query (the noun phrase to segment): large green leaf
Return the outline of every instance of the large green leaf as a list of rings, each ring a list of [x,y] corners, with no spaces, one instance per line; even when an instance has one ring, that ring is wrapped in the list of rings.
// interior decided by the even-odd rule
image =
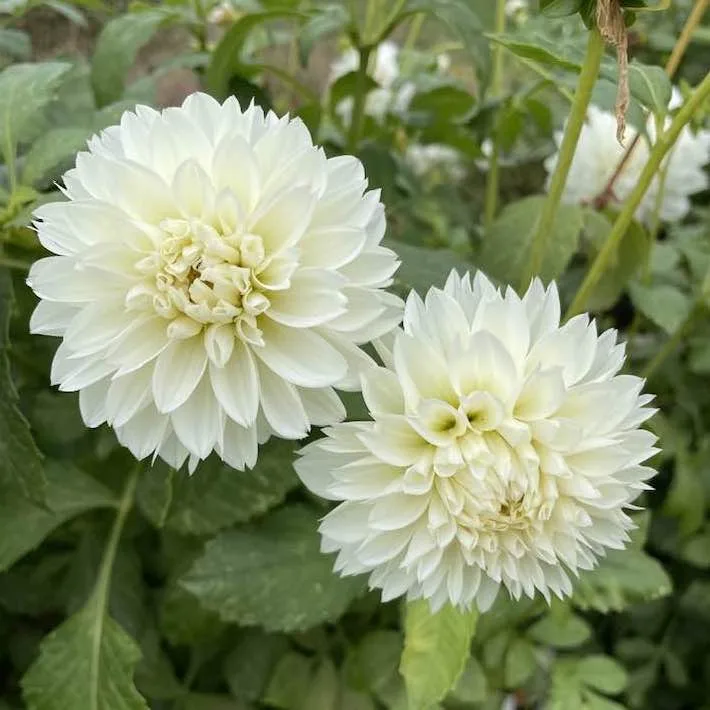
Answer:
[[[542,196],[533,196],[508,204],[501,212],[484,238],[479,257],[479,265],[488,275],[505,283],[518,283],[528,267],[533,234],[546,198]],[[557,211],[551,231],[547,236],[541,271],[538,275],[546,281],[558,277],[565,269],[577,249],[583,224],[583,212],[581,207],[576,205],[561,205]]]
[[[408,603],[405,621],[405,641],[400,668],[405,681],[410,710],[428,710],[444,698],[451,689],[455,687],[470,655],[470,647],[475,631],[478,611],[460,611],[449,604],[436,613],[431,612],[428,599]]]
[[[44,62],[35,64],[17,64],[4,69],[0,74],[0,145],[5,152],[5,145],[13,148],[18,144],[31,140],[43,129],[44,110],[54,97],[61,77],[70,68],[70,64],[59,62]],[[9,157],[5,155],[6,162]]]
[[[124,630],[107,615],[95,595],[83,609],[64,623],[42,641],[39,657],[22,680],[25,701],[29,710],[147,710],[148,706],[135,688],[132,679],[135,667],[141,656],[138,646]]]
[[[592,609],[605,613],[612,611],[620,611],[633,604],[669,595],[673,589],[671,579],[659,562],[639,549],[610,550],[596,569],[586,572],[582,572],[574,587],[573,603],[581,609]]]
[[[653,322],[669,334],[674,333],[676,329],[684,323],[692,307],[692,303],[690,295],[671,284],[644,284],[639,282],[630,284],[629,291],[634,306]]]
[[[395,251],[401,260],[401,264],[395,276],[395,283],[418,291],[423,294],[433,285],[442,289],[451,270],[455,269],[461,274],[476,269],[466,259],[450,249],[435,249],[413,245],[388,239],[385,245]]]
[[[309,628],[320,623],[337,619],[353,599],[363,591],[364,581],[359,577],[341,578],[332,571],[333,558],[320,552],[316,512],[303,506],[291,506],[278,511],[257,524],[223,532],[207,544],[205,552],[181,580],[181,584],[199,599],[203,606],[217,612],[225,621],[251,625],[259,625],[269,630],[291,631]]]
[[[86,143],[92,132],[87,128],[80,128],[69,127],[65,128],[54,128],[41,135],[34,143],[24,158],[23,166],[21,174],[21,182],[25,185],[35,185],[50,178],[56,177],[56,172],[75,156],[77,152],[85,148]]]
[[[115,497],[111,491],[69,463],[62,463],[47,461],[45,469],[47,479],[46,496],[46,508],[39,507],[18,496],[7,496],[0,500],[0,570],[6,569],[19,559],[38,545],[55,529],[64,522],[90,509],[106,507],[113,507],[116,503]]]
[[[4,498],[19,495],[39,503],[43,503],[45,492],[45,480],[42,465],[41,455],[31,435],[28,424],[17,405],[17,395],[11,377],[8,351],[9,347],[9,327],[14,298],[11,279],[7,269],[0,269],[0,505],[4,503]]]
[[[530,636],[536,641],[555,648],[572,648],[580,645],[591,637],[591,628],[582,618],[571,613],[565,608],[553,610],[538,621],[529,629]]]
[[[297,485],[298,480],[293,470],[294,446],[292,442],[273,440],[261,449],[258,461],[254,469],[241,472],[229,467],[214,456],[201,465],[193,476],[185,470],[175,471],[161,463],[144,473],[138,488],[138,503],[145,515],[157,526],[162,526],[184,534],[207,535],[238,523],[246,522],[281,502],[289,491]]]
[[[103,28],[98,38],[92,62],[91,79],[98,106],[103,106],[122,98],[127,73],[134,63],[139,50],[148,43],[160,26],[170,18],[170,14],[157,8],[122,15],[108,22]]]

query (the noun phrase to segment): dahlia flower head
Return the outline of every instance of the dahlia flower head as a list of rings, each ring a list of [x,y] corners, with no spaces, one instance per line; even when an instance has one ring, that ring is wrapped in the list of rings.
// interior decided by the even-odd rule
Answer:
[[[214,450],[230,465],[239,469],[255,464],[258,444],[274,433],[289,440],[304,437],[311,425],[331,424],[344,418],[345,410],[333,388],[359,389],[359,370],[374,362],[357,346],[390,330],[401,319],[402,301],[384,290],[398,266],[395,254],[381,245],[386,222],[378,191],[368,191],[362,163],[350,156],[327,159],[300,120],[268,114],[253,104],[244,111],[233,97],[222,104],[199,92],[187,98],[182,106],[158,111],[142,106],[124,114],[119,124],[92,138],[64,178],[65,201],[42,205],[34,214],[39,241],[55,255],[34,263],[27,282],[41,299],[31,319],[31,332],[62,337],[51,368],[51,381],[64,391],[78,391],[82,418],[92,428],[106,421],[139,460],[154,453],[176,468],[188,458],[191,470]]]
[[[702,130],[695,133],[686,125],[669,155],[662,162],[666,175],[664,181],[658,172],[637,209],[636,218],[647,225],[652,221],[661,188],[659,215],[661,221],[671,222],[681,220],[690,210],[692,195],[708,188],[708,179],[704,167],[710,160],[710,131]],[[588,109],[586,122],[581,132],[563,194],[563,202],[589,204],[598,196],[602,194],[620,162],[626,150],[616,139],[616,117],[611,113],[592,105]],[[654,118],[650,117],[647,126],[647,136],[638,142],[614,184],[613,197],[616,202],[623,202],[633,190],[647,161],[656,136]],[[546,160],[545,166],[550,176],[557,165],[557,153]],[[680,102],[680,94],[675,90],[668,109],[676,109]],[[556,132],[555,140],[559,150],[563,132]],[[666,128],[672,119],[668,116],[665,121]]]
[[[607,548],[622,549],[634,524],[626,511],[655,472],[643,463],[656,452],[654,435],[639,427],[654,413],[639,377],[618,374],[624,360],[624,348],[613,329],[600,334],[588,315],[579,315],[560,326],[560,305],[555,284],[546,289],[535,279],[522,299],[511,289],[502,294],[480,272],[472,279],[452,272],[443,290],[432,288],[423,300],[413,292],[407,299],[402,329],[396,329],[390,347],[379,346],[384,365],[363,372],[363,395],[373,421],[340,423],[325,429],[326,437],[305,446],[295,468],[306,486],[320,496],[340,502],[320,523],[323,552],[338,551],[335,567],[342,575],[369,573],[370,587],[382,589],[383,601],[405,594],[411,599],[427,598],[434,610],[449,602],[462,608],[489,609],[502,585],[515,598],[540,592],[545,598],[569,596],[577,570],[591,569]]]

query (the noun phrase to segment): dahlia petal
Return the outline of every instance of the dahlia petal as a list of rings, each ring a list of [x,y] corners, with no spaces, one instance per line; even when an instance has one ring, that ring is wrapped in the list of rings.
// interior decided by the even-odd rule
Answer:
[[[188,399],[195,389],[200,381],[207,365],[207,358],[201,336],[196,336],[187,340],[173,341],[161,352],[156,361],[152,379],[152,389],[156,408],[162,413],[173,412]]]
[[[296,389],[292,384],[280,378],[269,367],[259,364],[258,369],[260,388],[260,401],[262,410],[268,423],[278,435],[288,439],[299,439],[305,437],[311,427],[302,402]]]
[[[213,391],[215,396],[229,417],[239,424],[245,427],[253,425],[257,415],[259,399],[259,383],[256,366],[251,350],[240,341],[235,341],[234,350],[230,359],[221,367],[217,367],[211,362],[209,372]]]
[[[222,411],[213,396],[209,375],[205,373],[185,402],[170,412],[171,423],[177,436],[189,452],[200,459],[206,458],[215,446],[220,436],[222,428]]]

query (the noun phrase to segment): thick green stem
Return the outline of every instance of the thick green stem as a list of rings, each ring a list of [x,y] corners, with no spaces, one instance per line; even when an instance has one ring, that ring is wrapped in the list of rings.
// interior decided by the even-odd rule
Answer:
[[[499,166],[500,148],[496,129],[492,136],[492,150],[490,155],[486,186],[484,213],[484,229],[489,230],[495,217],[497,209],[499,192]],[[504,50],[502,45],[496,44],[493,48],[493,63],[490,92],[491,96],[496,99],[500,98],[502,90]],[[499,34],[505,32],[505,10],[506,0],[496,0],[496,10],[495,33]]]
[[[667,130],[658,137],[634,189],[625,202],[603,246],[597,255],[567,312],[568,318],[582,311],[594,288],[607,268],[631,222],[637,208],[650,186],[666,155],[675,143],[680,133],[698,109],[710,95],[710,72],[678,112]]]
[[[557,163],[551,178],[549,191],[536,226],[531,245],[531,256],[527,277],[521,286],[525,287],[531,278],[539,273],[542,266],[547,243],[562,196],[574,155],[577,143],[585,120],[593,89],[597,80],[604,49],[604,40],[596,28],[590,31],[584,61],[559,152]]]
[[[367,93],[367,87],[368,67],[370,55],[372,51],[372,47],[368,45],[359,47],[359,66],[357,72],[354,99],[348,143],[348,149],[350,153],[354,153],[357,149],[363,130],[365,119],[365,112]]]

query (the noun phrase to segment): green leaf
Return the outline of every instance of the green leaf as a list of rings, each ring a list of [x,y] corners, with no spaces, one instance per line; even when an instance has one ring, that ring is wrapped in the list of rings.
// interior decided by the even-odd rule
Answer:
[[[656,284],[646,285],[639,283],[631,283],[629,289],[629,293],[635,307],[640,310],[643,314],[667,333],[672,334],[686,319],[692,307],[691,297],[673,285],[665,284]]]
[[[659,562],[640,550],[610,550],[596,569],[581,573],[574,587],[573,604],[582,609],[593,609],[600,612],[620,611],[635,603],[644,602],[666,596],[672,592],[672,582],[667,573]]]
[[[149,42],[160,26],[170,18],[170,14],[158,9],[153,9],[121,15],[109,21],[103,28],[98,38],[92,61],[91,79],[98,106],[104,106],[120,99],[123,95],[126,77],[135,60],[140,49]]]
[[[484,25],[474,9],[475,4],[461,0],[410,0],[405,7],[402,17],[415,13],[424,12],[447,26],[454,35],[458,36],[467,52],[471,55],[480,76],[488,76],[490,69],[490,49],[489,44],[484,34]]]
[[[311,52],[317,41],[327,35],[342,31],[350,24],[350,15],[341,3],[319,3],[314,9],[314,13],[301,29],[298,36],[300,61],[302,66],[306,66]]]
[[[512,689],[522,686],[530,677],[535,670],[537,663],[533,644],[523,638],[516,638],[509,646],[506,654],[504,671],[505,687]]]
[[[665,70],[659,66],[647,65],[632,61],[629,65],[629,89],[631,94],[642,104],[654,112],[666,113],[671,99],[672,89],[671,82]]]
[[[582,0],[540,0],[540,9],[542,13],[549,17],[557,18],[572,15],[578,12],[582,5]]]
[[[485,673],[480,663],[476,658],[472,656],[467,661],[463,671],[449,697],[458,702],[465,703],[480,703],[486,700],[488,693],[488,685]]]
[[[261,697],[278,658],[282,656],[288,648],[288,643],[284,636],[269,634],[256,630],[247,630],[235,647],[226,657],[224,663],[224,676],[233,695],[237,698],[247,701],[256,701]]]
[[[42,129],[45,108],[54,98],[61,77],[70,68],[70,64],[59,62],[45,62],[34,64],[16,64],[5,69],[0,74],[0,144],[4,151],[6,145],[14,146],[32,140]],[[5,155],[6,163],[9,156]]]
[[[632,222],[622,239],[604,274],[594,289],[588,301],[589,311],[599,311],[608,309],[616,303],[629,282],[647,262],[651,241],[643,227],[638,222]],[[612,224],[608,215],[587,208],[584,212],[584,234],[596,253],[601,248],[611,230]]]
[[[530,627],[529,632],[530,637],[539,642],[557,648],[572,648],[580,645],[591,637],[591,628],[582,618],[564,610],[557,611],[553,610]]]
[[[178,646],[192,646],[196,644],[208,644],[216,640],[222,634],[225,625],[214,611],[203,608],[194,596],[181,587],[170,584],[165,589],[160,601],[159,612],[159,624],[161,632],[171,645]]]
[[[397,671],[403,644],[402,636],[399,632],[386,630],[374,630],[367,634],[349,654],[347,660],[347,677],[350,684],[357,689],[367,690],[376,695],[382,690]]]
[[[294,652],[289,652],[283,656],[276,666],[263,698],[263,702],[270,707],[279,708],[285,710],[300,710],[307,695],[313,666],[312,660],[302,655]]]
[[[282,502],[288,492],[297,485],[298,480],[293,469],[294,446],[292,442],[273,440],[260,449],[258,462],[252,470],[238,471],[227,466],[214,455],[201,465],[195,474],[188,474],[186,470],[175,471],[162,462],[145,472],[139,483],[137,502],[142,511],[154,525],[185,534],[210,535],[235,524],[249,521]]]
[[[56,128],[43,133],[34,143],[25,156],[21,176],[21,182],[26,185],[36,185],[41,182],[57,176],[57,172],[81,150],[85,147],[88,139],[91,135],[91,131],[84,128],[73,128]]]
[[[395,283],[414,289],[423,294],[433,285],[442,289],[451,270],[456,268],[461,275],[469,270],[474,270],[472,264],[454,251],[447,249],[434,249],[412,245],[390,239],[386,241],[384,245],[395,251],[401,260],[401,264],[395,276]]]
[[[15,29],[2,28],[0,31],[0,56],[5,56],[17,61],[21,61],[29,59],[32,51],[30,37],[26,32]]]
[[[706,464],[698,457],[692,456],[684,448],[677,456],[670,487],[663,504],[663,513],[678,519],[680,532],[684,536],[688,536],[700,529],[705,519],[706,493],[701,474],[702,469]]]
[[[12,309],[14,305],[14,294],[9,273],[6,269],[0,269],[0,506],[4,503],[4,499],[18,495],[38,503],[44,502],[46,484],[42,464],[41,455],[31,435],[28,424],[17,405],[17,395],[11,377],[9,358],[9,329]]]
[[[234,23],[224,35],[213,52],[211,61],[205,73],[205,84],[209,92],[219,100],[223,100],[229,96],[229,83],[232,76],[239,75],[247,77],[251,74],[249,64],[242,59],[242,52],[246,39],[253,29],[263,23],[279,19],[300,19],[304,17],[301,13],[288,9],[280,9],[271,11],[248,13]]]
[[[462,612],[449,604],[436,613],[431,612],[428,600],[418,600],[407,605],[405,621],[405,640],[400,667],[400,671],[405,680],[410,710],[427,710],[443,699],[456,684],[463,671],[470,654],[470,644],[475,632],[478,611]]]
[[[707,530],[702,533],[695,535],[685,542],[682,548],[681,553],[682,558],[689,563],[701,569],[710,569],[710,530]]]
[[[134,687],[132,679],[135,667],[140,658],[140,652],[136,644],[120,626],[107,615],[94,596],[83,609],[64,623],[42,641],[39,656],[22,680],[23,694],[29,710],[139,710],[147,710],[147,704]]]
[[[479,256],[479,265],[488,275],[505,283],[516,283],[520,281],[528,264],[534,229],[546,199],[544,196],[533,196],[508,204],[502,211],[492,225],[483,242]],[[556,278],[563,272],[577,249],[583,224],[583,209],[576,205],[561,205],[558,210],[550,233],[547,237],[546,247],[540,277],[546,281]]]
[[[445,85],[436,87],[428,91],[416,93],[409,106],[409,112],[421,112],[431,114],[434,118],[446,116],[447,123],[464,119],[473,111],[475,104],[475,99],[469,92],[456,86],[449,86]]]
[[[337,672],[332,660],[326,658],[320,663],[312,677],[306,695],[303,705],[304,710],[312,708],[318,708],[318,710],[341,710],[339,701],[340,689],[340,684]]]
[[[198,559],[180,583],[200,600],[203,606],[217,612],[223,620],[248,625],[260,625],[268,630],[281,631],[304,630],[322,622],[335,620],[344,612],[351,601],[362,592],[364,584],[362,578],[341,578],[332,572],[333,558],[320,552],[316,513],[303,505],[284,508],[265,518],[260,523],[221,533],[207,544],[204,555]]]
[[[88,510],[98,508],[115,506],[116,499],[112,492],[84,473],[70,464],[47,461],[45,469],[47,481],[46,496],[47,509],[38,507],[23,498],[8,496],[0,500],[0,571],[6,569],[23,556],[40,544],[53,530],[66,521]]]
[[[225,695],[210,694],[204,693],[190,693],[181,699],[180,706],[181,710],[250,710],[250,707]]]
[[[622,692],[628,683],[628,676],[624,667],[612,658],[602,655],[591,655],[581,659],[576,667],[580,679],[585,685],[609,695],[616,695]]]

